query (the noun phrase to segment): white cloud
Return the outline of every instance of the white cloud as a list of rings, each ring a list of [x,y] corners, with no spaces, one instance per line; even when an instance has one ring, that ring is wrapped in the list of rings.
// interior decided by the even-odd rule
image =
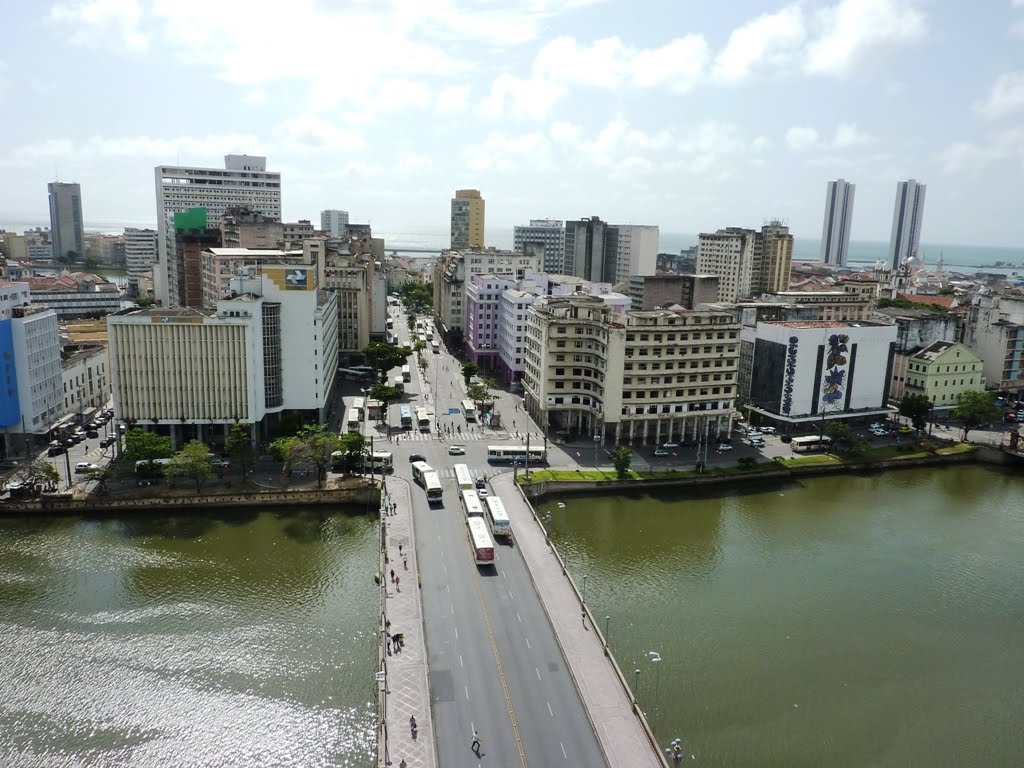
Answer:
[[[483,116],[497,119],[511,117],[539,119],[544,118],[565,90],[562,85],[541,78],[523,79],[503,72],[494,80],[489,94],[480,105],[479,111]]]
[[[987,95],[983,101],[975,105],[975,110],[984,117],[995,120],[1024,108],[1024,71],[1014,71],[1001,74],[992,85]]]
[[[543,133],[535,131],[518,135],[512,135],[502,132],[491,133],[482,143],[467,148],[464,153],[467,164],[473,171],[521,171],[524,166],[536,171],[548,168],[550,164],[550,142]]]
[[[591,140],[582,142],[579,148],[597,164],[618,167],[625,158],[636,152],[664,151],[675,143],[673,138],[666,130],[655,134],[649,134],[631,127],[627,120],[620,113]]]
[[[438,94],[435,104],[435,111],[439,113],[451,113],[464,111],[468,105],[470,93],[470,88],[467,86],[453,86],[444,87]]]
[[[806,33],[801,6],[794,4],[785,7],[773,14],[765,14],[733,30],[724,49],[715,58],[711,73],[719,82],[736,83],[749,77],[755,69],[764,66],[776,66],[790,60],[803,44]]]
[[[633,83],[640,87],[663,86],[677,92],[689,91],[695,86],[705,71],[710,53],[706,42],[701,35],[688,35],[682,38],[676,38],[661,48],[637,51],[627,66]]]
[[[870,50],[884,45],[915,42],[924,37],[926,30],[925,14],[918,8],[917,0],[839,0],[835,5],[821,10],[816,15],[817,33],[807,49],[805,69],[810,74],[842,75],[849,71],[854,62]]]
[[[578,145],[582,139],[582,128],[575,124],[565,121],[557,121],[549,126],[548,133],[554,141],[572,146]]]
[[[998,162],[1015,161],[1024,165],[1024,129],[1012,128],[987,137],[983,143],[955,142],[943,149],[938,156],[941,168],[946,174],[980,173],[992,164]]]
[[[243,103],[254,105],[265,103],[267,99],[267,95],[265,90],[256,88],[248,91],[242,97]]]
[[[785,141],[790,150],[797,152],[801,152],[813,150],[842,150],[871,143],[875,139],[867,133],[863,131],[854,124],[849,122],[839,123],[831,140],[826,139],[814,128],[803,126],[794,126],[786,132]]]
[[[299,148],[323,150],[328,149],[332,150],[349,151],[361,148],[363,144],[362,137],[339,127],[333,123],[313,113],[305,113],[284,121],[279,128],[285,140]]]
[[[134,51],[146,50],[148,40],[138,27],[143,13],[137,0],[82,0],[76,3],[59,2],[50,9],[49,20],[68,24],[72,27],[71,40],[75,43],[107,48],[112,46],[113,42]]]
[[[572,36],[561,36],[549,42],[538,52],[533,64],[534,76],[562,83],[606,87],[618,86],[622,78],[622,62],[626,55],[624,46],[617,36],[597,40],[591,47],[580,47]]]
[[[260,154],[266,151],[266,145],[255,136],[247,134],[213,134],[204,136],[182,136],[170,138],[162,138],[143,135],[139,136],[105,137],[98,135],[81,142],[75,142],[69,139],[52,139],[16,148],[9,157],[14,163],[24,163],[63,157],[92,158],[130,157],[167,162],[168,158],[181,157],[183,163],[194,162],[219,162],[225,153],[240,152]]]
[[[872,143],[873,139],[869,134],[860,130],[854,123],[842,122],[837,127],[835,135],[831,145],[833,149],[840,149]]]
[[[808,127],[796,126],[787,130],[785,137],[786,144],[792,151],[799,152],[818,147],[820,142],[820,136],[817,130]]]
[[[404,156],[397,166],[400,172],[408,173],[430,168],[433,163],[432,158],[428,155],[413,153]]]

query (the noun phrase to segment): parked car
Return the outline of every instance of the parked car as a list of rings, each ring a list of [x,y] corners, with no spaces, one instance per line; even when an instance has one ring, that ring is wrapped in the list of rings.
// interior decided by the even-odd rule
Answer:
[[[100,448],[106,448],[114,444],[115,440],[114,436],[108,436],[101,439],[100,444]]]
[[[671,442],[667,442],[661,445],[661,449],[676,449],[680,447],[679,443]]]
[[[63,444],[59,441],[51,441],[48,447],[47,455],[51,457],[65,453],[65,448]]]
[[[909,434],[913,432],[913,428],[903,425],[905,426],[901,426],[896,430],[900,434]]]
[[[86,438],[95,439],[99,437],[97,429],[89,429],[85,434]]]
[[[448,455],[466,455],[465,446],[459,445],[452,445],[448,447]]]
[[[657,457],[662,457],[669,456],[670,452],[664,448],[657,448],[652,454]]]
[[[787,444],[791,442],[792,438],[789,434],[785,434],[780,437],[780,441],[783,443],[787,443]]]
[[[764,434],[771,435],[776,435],[776,428],[772,426],[763,426],[759,428]]]
[[[76,463],[74,471],[76,473],[82,473],[101,469],[100,466],[94,463],[90,462],[80,462]]]
[[[749,443],[752,447],[759,448],[763,448],[766,444],[764,440],[759,438],[754,438],[749,441]]]
[[[733,446],[731,444],[722,442],[717,445],[717,450],[720,452],[725,451],[729,451],[733,450]]]
[[[412,463],[420,461],[425,461],[425,458],[422,454],[410,454],[409,458],[409,462]]]
[[[758,429],[751,429],[746,432],[746,436],[749,438],[761,437],[764,434]]]

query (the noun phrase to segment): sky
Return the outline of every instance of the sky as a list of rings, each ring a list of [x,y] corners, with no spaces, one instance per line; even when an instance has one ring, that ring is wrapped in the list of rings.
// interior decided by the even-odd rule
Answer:
[[[320,209],[340,207],[383,234],[446,230],[455,188],[479,188],[487,201],[487,226],[508,227],[533,219],[597,216],[614,223],[658,224],[663,232],[689,233],[783,218],[798,237],[820,238],[826,182],[841,177],[857,184],[852,239],[888,241],[897,180],[913,178],[927,184],[923,242],[1021,245],[1020,182],[1024,168],[1024,0],[799,0],[790,3],[753,0],[193,0],[63,0],[4,4],[5,45],[0,51],[0,225],[47,222],[46,183],[55,180],[81,183],[87,229],[156,224],[153,167],[162,163],[220,167],[227,153],[263,154],[282,177],[284,217],[318,220]]]

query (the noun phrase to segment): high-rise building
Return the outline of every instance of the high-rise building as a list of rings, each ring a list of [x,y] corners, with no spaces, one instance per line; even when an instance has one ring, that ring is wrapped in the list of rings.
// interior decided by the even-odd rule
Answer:
[[[617,270],[617,243],[614,237],[609,236],[609,225],[598,217],[594,217],[565,222],[565,241],[563,265],[560,270],[561,274],[577,276],[594,282],[614,282]]]
[[[779,220],[772,220],[762,226],[760,232],[755,233],[753,269],[751,291],[761,293],[771,293],[788,290],[789,286],[794,239],[787,226]]]
[[[328,236],[337,237],[345,236],[349,220],[349,214],[347,211],[334,209],[321,210],[321,231]]]
[[[848,262],[848,255],[855,191],[855,185],[842,179],[828,182],[826,194],[822,238],[820,250],[820,262],[837,266],[846,266]]]
[[[659,228],[655,225],[613,225],[609,230],[615,230],[615,268],[614,283],[627,281],[630,276],[655,274],[659,240]]]
[[[473,189],[456,190],[455,197],[451,199],[451,249],[455,250],[471,248],[483,248],[485,236],[485,202],[479,190]]]
[[[710,274],[719,276],[719,302],[733,302],[750,295],[752,284],[755,231],[743,228],[731,227],[712,233],[701,233],[699,237],[696,273],[701,274]]]
[[[561,220],[538,219],[530,221],[529,226],[514,226],[513,252],[525,254],[528,247],[543,249],[542,252],[533,251],[532,255],[538,255],[541,271],[553,273],[561,273],[564,265],[564,247],[565,229]]]
[[[891,270],[897,270],[910,259],[917,256],[920,243],[921,227],[925,200],[926,186],[913,179],[906,181],[898,182],[895,202],[891,237],[888,255],[888,264]]]
[[[218,222],[229,207],[246,206],[256,212],[280,221],[282,213],[280,172],[266,172],[266,157],[239,155],[225,155],[225,169],[171,166],[158,166],[154,169],[158,223],[158,263],[154,267],[154,283],[157,299],[166,306],[178,304],[177,283],[170,275],[169,259],[174,243],[174,214],[191,208],[205,207],[209,222]]]
[[[137,293],[140,280],[148,272],[152,269],[157,260],[158,250],[158,235],[157,230],[133,228],[125,228],[123,236],[124,240],[125,258],[128,274],[128,282],[129,292],[133,295]]]
[[[48,184],[50,217],[51,241],[53,245],[53,258],[59,259],[72,254],[75,260],[84,258],[86,254],[86,247],[82,209],[80,185],[76,183],[53,182]]]

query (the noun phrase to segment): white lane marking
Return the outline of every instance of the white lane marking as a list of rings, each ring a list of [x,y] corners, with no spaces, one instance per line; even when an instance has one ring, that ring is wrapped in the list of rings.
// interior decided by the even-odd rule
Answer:
[[[522,623],[522,620],[520,614],[517,612],[516,611],[516,616],[519,623]]]
[[[465,696],[466,700],[468,701],[469,699],[468,686],[464,686]]]
[[[460,666],[460,667],[464,667],[463,657],[460,655],[459,654]]]
[[[453,627],[456,639],[460,638],[459,637],[457,626],[452,625],[454,626]]]
[[[564,743],[560,742],[560,744],[562,751],[564,759],[568,759],[564,744]]]
[[[525,637],[524,635],[524,640],[528,648],[528,649],[532,649],[532,647],[530,644],[528,637]]]
[[[453,603],[450,602],[450,611],[453,616],[454,614],[454,608]]]
[[[538,668],[535,667],[535,671],[538,681],[542,680],[541,679],[541,676]]]
[[[446,565],[442,564],[442,569],[445,576],[447,575]]]
[[[503,571],[501,574],[503,579],[507,579],[507,576],[505,572]]]
[[[510,599],[514,600],[514,594],[510,589],[509,591],[509,595]]]
[[[547,707],[549,711],[550,716],[553,718],[554,716],[552,708],[550,704],[550,702],[545,702],[547,703]]]

